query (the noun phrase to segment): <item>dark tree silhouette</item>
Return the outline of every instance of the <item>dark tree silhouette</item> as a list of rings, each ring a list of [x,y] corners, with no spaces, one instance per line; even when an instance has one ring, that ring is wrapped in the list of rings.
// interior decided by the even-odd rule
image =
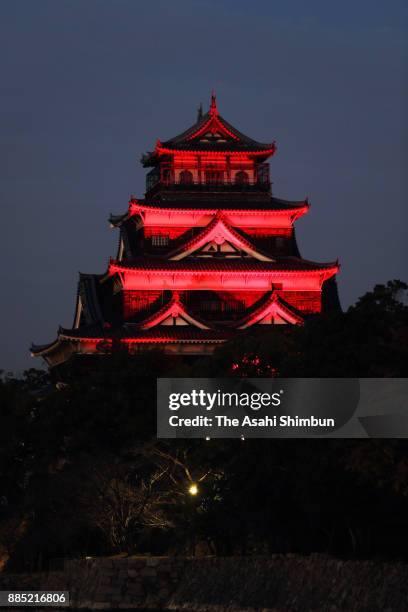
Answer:
[[[277,551],[321,551],[351,555],[362,554],[404,555],[407,548],[408,521],[407,446],[403,440],[187,440],[167,441],[155,439],[155,397],[157,376],[407,376],[408,352],[408,329],[407,284],[396,281],[375,287],[345,313],[313,317],[302,327],[284,327],[244,335],[218,349],[212,358],[193,361],[167,357],[156,350],[134,358],[118,350],[109,355],[74,360],[51,372],[28,370],[20,380],[3,373],[0,383],[0,562],[11,570],[36,569],[54,557],[105,554],[120,550],[180,553],[250,554]],[[198,484],[197,496],[188,494],[192,482]]]

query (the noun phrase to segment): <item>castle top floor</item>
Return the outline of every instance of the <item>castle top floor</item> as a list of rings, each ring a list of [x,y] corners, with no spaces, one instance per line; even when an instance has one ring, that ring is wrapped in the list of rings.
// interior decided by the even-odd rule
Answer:
[[[196,123],[184,132],[164,142],[157,140],[154,151],[146,153],[142,158],[142,164],[153,169],[147,174],[146,187],[146,195],[151,197],[162,191],[188,191],[192,192],[207,191],[229,191],[270,192],[269,164],[265,163],[268,158],[273,155],[276,149],[275,143],[261,143],[243,134],[223,118],[218,111],[215,95],[212,95],[210,108],[207,113],[203,114],[200,106]]]

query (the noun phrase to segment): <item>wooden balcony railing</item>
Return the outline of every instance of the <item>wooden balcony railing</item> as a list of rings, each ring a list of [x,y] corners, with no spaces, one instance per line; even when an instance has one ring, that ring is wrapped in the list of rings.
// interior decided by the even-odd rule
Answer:
[[[230,178],[223,171],[204,172],[200,180],[194,180],[191,172],[183,172],[178,175],[177,180],[174,170],[170,168],[161,169],[155,168],[146,175],[146,191],[162,189],[180,191],[220,191],[269,191],[271,187],[269,175],[269,164],[260,164],[257,168],[257,173],[255,177],[251,176],[245,172],[241,172]]]

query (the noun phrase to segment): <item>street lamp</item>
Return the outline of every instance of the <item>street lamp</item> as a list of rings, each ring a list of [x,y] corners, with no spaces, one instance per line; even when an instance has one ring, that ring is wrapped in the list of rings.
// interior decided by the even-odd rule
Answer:
[[[193,483],[189,486],[188,490],[189,494],[193,496],[197,495],[199,490],[197,484]]]

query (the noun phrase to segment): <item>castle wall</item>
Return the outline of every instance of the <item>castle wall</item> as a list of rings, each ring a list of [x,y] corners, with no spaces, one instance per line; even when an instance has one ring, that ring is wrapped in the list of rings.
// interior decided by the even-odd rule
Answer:
[[[157,291],[142,290],[140,291],[123,291],[123,317],[125,321],[129,320],[131,317],[140,312],[144,312],[148,313],[155,303],[160,308],[163,291]]]
[[[226,320],[242,316],[245,311],[256,303],[265,295],[264,291],[239,290],[225,291],[198,290],[196,291],[179,291],[180,298],[191,312],[204,318]],[[137,290],[139,291],[123,291],[123,317],[125,322],[138,314],[146,314],[161,307],[168,298],[162,291]],[[306,314],[321,312],[321,291],[284,291],[278,286],[274,287],[280,297],[293,307]]]

